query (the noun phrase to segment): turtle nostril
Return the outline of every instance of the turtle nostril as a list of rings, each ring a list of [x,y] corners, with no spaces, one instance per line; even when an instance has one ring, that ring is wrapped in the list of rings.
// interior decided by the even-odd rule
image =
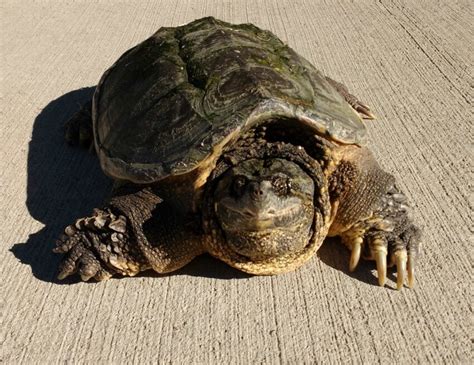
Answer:
[[[262,200],[264,196],[264,192],[259,183],[255,182],[254,182],[250,184],[250,194],[253,200]]]
[[[264,193],[263,192],[261,189],[253,190],[251,194],[253,199],[258,200],[262,200],[263,198]]]

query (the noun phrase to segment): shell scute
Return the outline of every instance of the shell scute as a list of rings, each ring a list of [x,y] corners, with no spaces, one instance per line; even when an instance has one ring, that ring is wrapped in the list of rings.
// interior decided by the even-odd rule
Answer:
[[[311,64],[271,33],[250,24],[233,25],[211,18],[204,18],[176,28],[162,28],[145,41],[128,51],[104,74],[94,95],[93,114],[95,143],[104,171],[113,177],[141,183],[150,183],[170,175],[189,172],[209,158],[216,158],[218,149],[243,130],[266,119],[289,118],[313,127],[314,131],[344,143],[361,143],[365,134],[365,128],[360,118],[341,96]]]

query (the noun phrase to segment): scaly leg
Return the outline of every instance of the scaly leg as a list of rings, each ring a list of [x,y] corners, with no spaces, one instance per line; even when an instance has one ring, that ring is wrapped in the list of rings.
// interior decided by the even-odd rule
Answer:
[[[73,224],[67,227],[63,236],[58,240],[55,252],[65,254],[60,265],[58,278],[62,279],[77,272],[84,281],[94,278],[99,281],[108,279],[115,274],[133,276],[141,271],[151,268],[160,273],[168,272],[176,270],[188,263],[196,256],[203,252],[200,238],[193,221],[187,217],[172,212],[163,204],[162,200],[149,189],[144,189],[134,193],[123,195],[117,195],[112,198],[107,208],[101,209],[95,209],[92,216],[79,219]]]
[[[365,259],[376,261],[379,285],[383,286],[386,280],[387,256],[389,260],[389,267],[396,266],[397,272],[397,288],[401,289],[407,276],[408,285],[411,289],[414,284],[415,263],[420,251],[420,230],[412,224],[407,214],[406,197],[393,185],[382,199],[380,206],[371,217],[356,224],[347,231],[341,234],[342,241],[351,251],[351,255],[349,267],[350,271],[354,271],[361,256]]]
[[[394,184],[394,177],[382,170],[367,149],[354,146],[346,146],[336,153],[343,157],[330,177],[330,194],[333,206],[338,210],[329,232],[330,236],[341,236],[342,241],[351,251],[349,266],[350,271],[355,270],[360,258],[375,260],[377,267],[379,284],[383,286],[386,280],[387,262],[388,256],[390,266],[397,266],[397,288],[401,289],[407,275],[409,288],[413,286],[414,280],[415,263],[420,250],[420,231],[410,220],[407,213],[406,197],[400,192]]]

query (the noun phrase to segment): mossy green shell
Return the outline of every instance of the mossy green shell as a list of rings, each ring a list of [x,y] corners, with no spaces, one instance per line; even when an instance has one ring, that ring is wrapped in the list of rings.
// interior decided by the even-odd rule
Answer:
[[[295,120],[295,129],[300,122],[312,127],[316,133],[343,143],[363,143],[365,128],[359,116],[341,96],[312,65],[271,33],[250,24],[233,25],[208,17],[174,28],[161,28],[149,38],[128,51],[104,74],[96,90],[93,102],[93,116],[95,145],[104,171],[112,177],[140,183],[152,183],[173,174],[181,174],[193,170],[211,156],[215,156],[223,146],[248,128],[267,119],[288,118]]]

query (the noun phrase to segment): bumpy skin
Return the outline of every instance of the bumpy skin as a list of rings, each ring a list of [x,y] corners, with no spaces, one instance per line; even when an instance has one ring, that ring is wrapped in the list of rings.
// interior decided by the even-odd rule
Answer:
[[[91,137],[105,173],[119,179],[112,199],[101,209],[67,227],[54,251],[65,254],[60,268],[59,279],[78,272],[83,280],[104,280],[116,274],[132,276],[150,268],[161,273],[175,271],[205,251],[238,269],[252,274],[271,275],[296,269],[312,258],[326,236],[339,236],[351,251],[350,270],[354,270],[360,258],[376,260],[380,285],[385,284],[387,263],[397,266],[397,287],[401,289],[407,275],[409,287],[413,286],[415,261],[419,252],[420,232],[408,219],[404,195],[399,192],[391,175],[382,171],[367,148],[346,144],[362,141],[365,129],[359,116],[373,118],[370,109],[350,93],[345,86],[320,74],[305,60],[270,33],[249,25],[235,26],[206,17],[182,27],[162,29],[149,39],[126,53],[104,76],[99,84],[92,104],[87,104],[67,125],[66,138],[70,143],[91,144]],[[245,183],[240,184],[236,175],[245,176]]]
[[[407,211],[406,198],[395,185],[394,177],[382,170],[373,157],[369,150],[355,146],[338,147],[334,152],[336,167],[330,169],[329,181],[335,215],[328,234],[330,236],[340,235],[343,243],[352,251],[349,266],[350,271],[355,270],[361,256],[366,259],[376,260],[379,284],[383,286],[386,280],[387,262],[388,256],[390,266],[396,265],[397,271],[397,288],[401,289],[408,274],[408,286],[413,288],[414,278],[415,262],[420,250],[420,231],[409,219]]]
[[[355,146],[341,146],[314,136],[313,141],[305,137],[306,145],[298,146],[287,142],[296,138],[290,134],[285,138],[265,128],[246,135],[224,154],[210,177],[209,183],[200,192],[201,199],[197,211],[181,209],[182,205],[165,203],[156,195],[170,190],[166,183],[144,188],[132,185],[132,190],[117,189],[107,208],[95,211],[92,217],[79,220],[65,229],[65,234],[58,242],[57,252],[67,253],[61,266],[59,278],[78,272],[84,281],[93,278],[103,280],[115,274],[132,276],[150,268],[162,273],[178,269],[203,252],[208,252],[232,266],[248,273],[264,275],[276,274],[296,269],[309,260],[320,246],[326,236],[341,236],[343,243],[352,251],[349,270],[354,270],[361,256],[376,261],[380,286],[385,284],[388,257],[390,265],[397,265],[397,287],[401,289],[407,275],[409,287],[413,287],[415,262],[419,251],[420,233],[407,216],[405,198],[394,185],[393,176],[381,170],[368,149]],[[248,182],[238,209],[257,209],[258,214],[267,214],[269,210],[282,213],[282,201],[272,195],[263,210],[247,202],[246,194],[255,195],[255,181],[279,175],[283,168],[292,169],[292,182],[301,186],[296,189],[304,205],[314,210],[309,238],[297,223],[305,222],[306,208],[297,214],[299,219],[289,221],[282,230],[273,230],[271,241],[249,239],[244,225],[254,224],[251,219],[245,222],[221,213],[218,202],[225,201],[229,176],[236,172],[240,175],[258,170],[259,174],[248,175]],[[225,226],[236,220],[234,232],[242,241],[236,245]],[[184,194],[180,183],[171,181],[175,194]],[[297,227],[298,237],[286,236],[292,227]],[[279,215],[277,219],[268,225],[286,219],[285,215]],[[279,131],[281,126],[271,125]]]
[[[101,281],[109,278],[115,274],[133,276],[140,272],[151,268],[160,273],[164,273],[176,270],[187,264],[195,257],[204,252],[199,231],[199,222],[193,221],[192,217],[183,217],[181,213],[169,207],[155,194],[151,188],[135,188],[133,192],[117,192],[104,209],[96,209],[91,217],[82,218],[66,228],[63,236],[58,240],[55,252],[60,253],[67,253],[60,266],[58,278],[62,279],[77,272],[85,282],[91,278]]]

